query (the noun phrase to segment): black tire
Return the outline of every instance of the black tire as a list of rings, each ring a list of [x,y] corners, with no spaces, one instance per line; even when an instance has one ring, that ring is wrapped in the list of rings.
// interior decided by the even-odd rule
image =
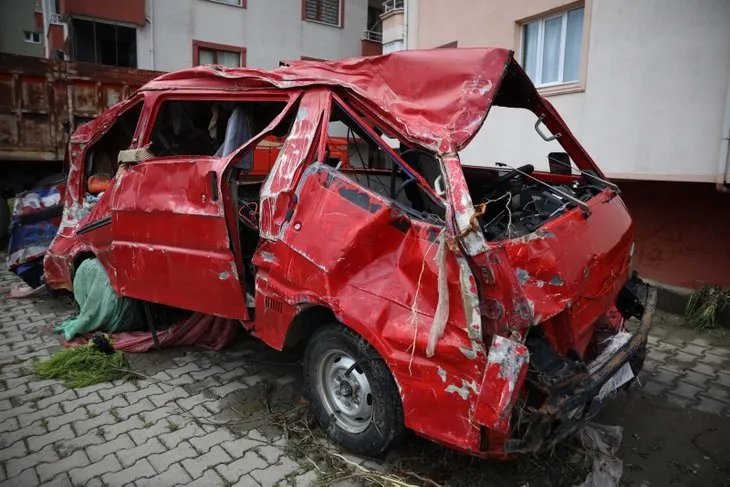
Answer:
[[[10,221],[11,217],[8,202],[4,197],[0,197],[0,241],[4,239],[9,233]]]
[[[305,389],[314,415],[320,425],[332,440],[354,454],[377,457],[400,441],[405,434],[402,403],[397,386],[386,364],[371,345],[363,338],[349,329],[339,324],[329,324],[317,330],[307,343],[304,355],[304,379]],[[371,393],[368,398],[371,412],[370,418],[363,430],[357,431],[348,430],[342,424],[342,411],[339,417],[332,413],[332,402],[321,387],[323,371],[329,369],[321,362],[341,350],[355,366],[347,380],[353,382],[366,378]],[[343,385],[341,381],[340,392]]]

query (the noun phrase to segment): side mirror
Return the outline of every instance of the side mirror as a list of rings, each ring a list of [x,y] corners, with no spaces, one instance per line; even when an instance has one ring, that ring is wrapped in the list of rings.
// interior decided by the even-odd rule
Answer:
[[[548,159],[549,169],[551,173],[556,174],[570,175],[572,172],[572,168],[569,156],[566,152],[550,152],[547,157]]]

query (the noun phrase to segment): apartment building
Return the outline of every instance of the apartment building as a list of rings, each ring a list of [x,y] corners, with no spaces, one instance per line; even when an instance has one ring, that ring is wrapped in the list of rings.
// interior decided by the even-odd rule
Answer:
[[[306,59],[331,59],[378,54],[382,51],[379,14],[383,4],[377,0],[128,0],[122,1],[100,0],[3,0],[0,21],[0,51],[34,55],[110,65],[167,71],[208,63],[265,68],[274,68],[283,60]],[[18,49],[26,46],[21,39],[27,29],[36,49]],[[11,28],[11,18],[13,23],[22,24],[23,28]]]
[[[602,170],[620,183],[625,201],[633,215],[636,226],[635,260],[639,271],[657,282],[692,289],[705,282],[730,286],[730,172],[728,168],[728,143],[730,136],[730,0],[468,0],[400,0],[396,8],[383,15],[383,45],[410,48],[495,46],[511,48],[539,90],[557,109]],[[519,165],[527,163],[547,169],[547,152],[563,150],[557,141],[546,143],[534,131],[535,114],[496,106],[472,144],[461,155],[464,165],[490,165],[498,161]]]

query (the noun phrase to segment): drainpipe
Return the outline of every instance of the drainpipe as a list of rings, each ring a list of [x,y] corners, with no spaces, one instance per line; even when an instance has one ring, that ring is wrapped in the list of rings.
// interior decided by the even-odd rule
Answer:
[[[404,50],[409,50],[408,41],[408,28],[409,22],[408,24],[409,6],[409,0],[404,0],[404,18],[403,35],[404,39],[403,46]]]
[[[155,59],[154,36],[154,0],[149,0],[149,15],[146,20],[149,22],[150,28],[150,48],[149,50],[150,54],[151,70],[155,70]]]
[[[730,77],[729,75],[726,97],[725,111],[720,142],[720,149],[716,187],[719,192],[726,193],[730,193],[730,187],[726,178],[727,178],[730,161]]]

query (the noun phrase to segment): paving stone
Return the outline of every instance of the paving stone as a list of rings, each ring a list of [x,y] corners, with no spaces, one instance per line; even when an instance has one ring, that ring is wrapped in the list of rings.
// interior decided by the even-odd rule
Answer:
[[[250,474],[246,475],[245,475],[238,480],[232,487],[260,487],[260,485],[257,481],[253,479]]]
[[[95,430],[100,427],[106,425],[110,425],[116,423],[117,421],[110,413],[106,412],[90,418],[88,416],[92,413],[87,414],[87,418],[74,422],[73,426],[78,435],[83,435],[90,431]]]
[[[311,470],[294,478],[295,487],[315,487],[318,482],[318,474],[313,470]]]
[[[18,415],[17,418],[19,422],[21,427],[25,427],[30,425],[35,422],[49,417],[63,414],[62,410],[58,404],[54,404],[49,407],[40,408],[34,412]]]
[[[672,390],[673,393],[688,399],[692,400],[696,398],[699,393],[704,391],[706,388],[700,388],[682,381],[679,381],[676,386]]]
[[[141,459],[131,466],[115,473],[107,473],[101,476],[101,480],[106,484],[112,486],[120,486],[140,479],[154,476],[156,473],[148,460],[143,458]]]
[[[124,433],[127,433],[132,430],[142,428],[144,427],[144,423],[140,420],[138,416],[133,416],[123,421],[114,423],[109,425],[103,426],[105,433],[105,439],[109,441]]]
[[[63,410],[68,413],[75,410],[87,405],[100,403],[104,402],[104,401],[98,392],[93,392],[74,400],[70,401],[65,401],[61,403]]]
[[[282,449],[269,445],[264,445],[256,449],[257,453],[265,458],[269,464],[273,464],[277,462],[281,458],[284,453]]]
[[[73,390],[67,388],[63,393],[46,398],[38,401],[38,407],[41,409],[45,409],[52,405],[57,405],[65,401],[71,401],[76,399],[76,396]]]
[[[12,458],[6,461],[5,465],[7,477],[10,479],[18,475],[26,469],[42,463],[47,463],[60,460],[58,456],[51,445],[50,445],[37,452],[17,458]]]
[[[161,442],[168,448],[174,448],[181,442],[185,440],[193,441],[198,437],[206,435],[206,431],[201,427],[194,423],[188,423],[176,430],[158,436]],[[180,424],[179,422],[174,424]]]
[[[703,395],[699,395],[699,403],[696,407],[698,410],[709,413],[719,415],[726,415],[725,411],[726,411],[728,406],[727,402],[723,402],[707,397]]]
[[[681,380],[683,382],[685,382],[700,388],[705,389],[707,388],[708,383],[711,379],[711,377],[694,371],[695,370],[687,370]]]
[[[174,464],[164,472],[150,478],[142,479],[135,482],[136,487],[168,487],[184,485],[189,483],[192,479],[180,464]],[[213,486],[216,484],[211,484],[209,485]]]
[[[691,368],[691,370],[714,378],[717,374],[715,369],[713,366],[699,362],[696,362]]]
[[[213,401],[217,401],[217,399],[211,397],[203,393],[199,393],[197,394],[175,400],[175,404],[183,410],[187,411],[198,405]]]
[[[87,449],[87,453],[92,462],[96,462],[101,460],[108,455],[123,450],[128,450],[134,448],[136,445],[127,434],[122,434],[112,440],[102,443]]]
[[[122,394],[97,406],[87,406],[87,409],[91,412],[98,413],[109,411],[113,408],[117,411],[117,415],[123,420],[128,419],[134,415],[147,411],[151,411],[155,409],[155,405],[151,403],[149,399],[143,399],[133,404],[129,404]]]
[[[0,461],[4,461],[12,458],[16,458],[21,457],[27,455],[28,451],[26,447],[25,443],[21,438],[8,446],[0,450]]]
[[[246,438],[239,438],[237,439],[223,442],[219,445],[234,459],[241,458],[244,454],[246,452],[252,448],[262,446],[262,442]]]
[[[721,371],[721,372],[717,374],[716,378],[712,381],[724,387],[729,388],[730,388],[730,373],[724,372],[726,371]]]
[[[652,376],[653,380],[670,386],[674,384],[677,380],[679,378],[680,374],[674,371],[666,369],[666,366],[659,366],[656,370]]]
[[[4,482],[0,483],[0,487],[36,487],[39,485],[39,481],[38,477],[36,473],[33,468],[28,468],[19,475],[15,476]]]
[[[235,440],[237,437],[227,430],[222,428],[220,428],[203,436],[191,439],[190,442],[196,449],[202,453],[206,453],[214,446],[228,441]]]
[[[721,366],[730,363],[730,357],[719,356],[719,355],[707,353],[702,358],[701,356],[698,360],[703,363],[706,363],[713,366]]]
[[[75,391],[78,397],[82,397],[95,392],[99,392],[103,390],[107,390],[115,387],[114,382],[104,382],[96,384],[80,388],[76,388]]]
[[[223,398],[230,394],[240,390],[248,389],[248,386],[242,383],[236,382],[231,382],[219,387],[215,387],[211,389],[211,392],[217,396]]]
[[[57,475],[51,480],[45,483],[41,484],[41,487],[76,487],[72,483],[67,473],[64,472]]]
[[[122,470],[122,466],[116,457],[113,455],[108,455],[100,461],[95,462],[85,467],[72,469],[68,473],[74,485],[79,485],[88,486],[90,480],[111,472],[117,472]]]
[[[60,426],[71,423],[74,421],[79,421],[87,418],[87,413],[85,409],[80,408],[65,414],[58,416],[54,416],[47,418],[47,426],[49,431],[53,431],[59,428]]]
[[[673,405],[677,406],[681,408],[686,408],[690,406],[695,402],[695,398],[688,398],[684,397],[671,393],[667,394],[667,402]]]
[[[101,390],[98,391],[98,394],[106,401],[122,395],[127,393],[134,392],[138,390],[138,388],[134,382],[130,381],[123,381],[119,383],[115,383],[113,387]]]
[[[191,359],[186,365],[166,370],[167,374],[172,378],[178,378],[185,374],[188,374],[192,372],[198,372],[201,370],[197,364],[191,361],[195,359]]]
[[[175,447],[165,452],[158,454],[154,454],[147,457],[156,472],[161,473],[167,470],[171,465],[179,462],[185,459],[197,457],[198,453],[187,441],[183,441]]]
[[[116,456],[124,467],[129,467],[133,465],[142,458],[146,458],[152,454],[159,453],[166,451],[165,446],[156,438],[152,438],[144,444],[116,452]],[[130,444],[133,444],[130,439]]]
[[[243,476],[257,469],[263,469],[270,466],[258,455],[253,452],[247,452],[244,457],[228,464],[217,465],[216,469],[229,483],[236,483]]]
[[[718,401],[723,402],[727,405],[730,405],[730,392],[727,388],[711,385],[704,394],[704,395]]]
[[[251,472],[251,476],[262,485],[271,486],[284,480],[289,475],[296,471],[299,467],[299,465],[287,457],[282,457],[277,465],[272,465],[267,468]]]
[[[160,407],[176,399],[181,398],[188,397],[188,393],[183,389],[179,387],[175,388],[162,394],[152,395],[148,398],[156,407]]]
[[[125,393],[124,395],[126,399],[129,404],[134,404],[143,398],[153,395],[163,394],[164,392],[159,386],[155,384],[151,384],[140,388],[136,391]]]
[[[50,445],[59,441],[71,439],[75,437],[76,435],[69,425],[64,425],[56,430],[46,434],[38,436],[31,436],[26,439],[29,451],[33,452],[38,451],[45,447],[46,445]]]
[[[201,477],[205,471],[219,464],[228,463],[232,460],[228,454],[219,446],[215,446],[208,452],[196,458],[183,460],[182,464],[185,469],[193,479],[197,479]]]
[[[59,474],[67,471],[73,468],[86,466],[90,464],[89,458],[83,450],[78,450],[69,456],[53,463],[45,463],[37,466],[36,470],[41,482],[49,481]]]
[[[200,477],[187,484],[186,487],[210,487],[215,486],[222,485],[222,481],[216,471],[211,468],[203,473],[202,473]]]
[[[2,433],[19,429],[20,427],[19,423],[16,417],[10,417],[1,422],[0,423],[0,433]]]
[[[728,348],[717,346],[711,346],[711,347],[707,349],[705,353],[710,355],[714,355],[719,357],[730,358],[730,349]]]
[[[94,416],[109,412],[113,409],[119,410],[130,406],[130,404],[123,395],[119,395],[103,402],[90,404],[86,405],[85,408],[91,416]],[[128,417],[120,415],[121,419],[125,419]]]
[[[214,367],[209,367],[200,371],[190,373],[190,375],[193,379],[197,381],[201,381],[205,379],[213,376],[222,374],[227,371],[219,366],[212,366]]]

